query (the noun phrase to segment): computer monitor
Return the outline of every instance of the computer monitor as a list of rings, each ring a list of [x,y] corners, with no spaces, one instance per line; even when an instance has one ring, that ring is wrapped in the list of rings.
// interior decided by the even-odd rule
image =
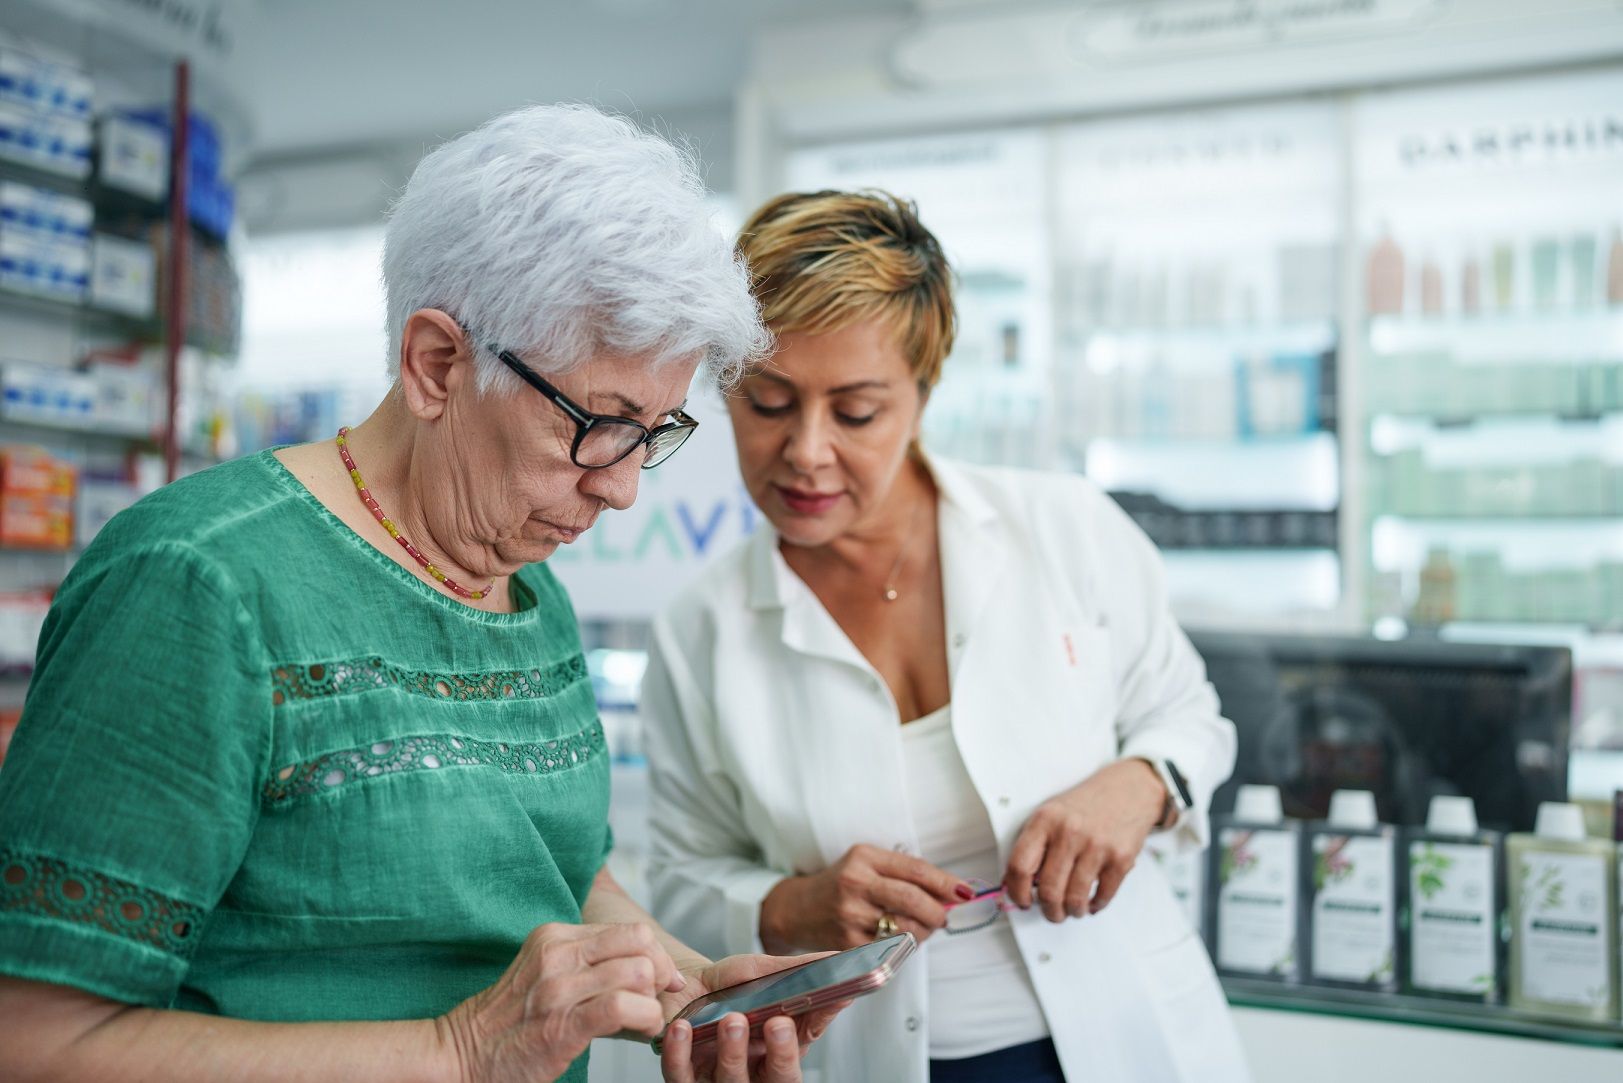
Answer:
[[[1208,675],[1239,735],[1235,774],[1214,796],[1213,812],[1229,812],[1240,783],[1268,783],[1280,787],[1285,814],[1304,819],[1324,818],[1333,790],[1344,788],[1373,790],[1383,822],[1423,824],[1432,795],[1459,794],[1473,798],[1483,828],[1530,831],[1539,801],[1565,800],[1571,708],[1571,652],[1561,647],[1461,644],[1443,642],[1194,631],[1189,636],[1206,663]]]

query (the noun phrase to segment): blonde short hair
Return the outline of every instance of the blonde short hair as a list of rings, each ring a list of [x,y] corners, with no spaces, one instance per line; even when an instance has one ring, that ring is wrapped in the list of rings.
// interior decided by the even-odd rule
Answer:
[[[775,333],[826,334],[874,317],[890,322],[921,391],[935,386],[955,336],[956,316],[952,293],[952,273],[938,240],[921,224],[915,204],[879,189],[856,192],[826,191],[780,195],[758,209],[741,230],[736,249],[749,265],[753,291],[767,327]]]

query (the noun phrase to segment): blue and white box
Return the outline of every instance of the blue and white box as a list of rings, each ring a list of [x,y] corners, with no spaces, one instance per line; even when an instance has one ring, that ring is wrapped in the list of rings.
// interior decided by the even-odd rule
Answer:
[[[88,75],[70,67],[42,60],[13,48],[0,47],[0,101],[36,112],[87,121],[93,113],[94,82]]]
[[[100,121],[99,138],[98,179],[103,186],[133,194],[152,201],[161,201],[168,194],[170,150],[167,134],[160,128],[116,114],[110,114]]]
[[[86,374],[56,367],[15,362],[9,362],[0,367],[0,415],[8,420],[74,428],[87,428],[93,424],[98,396],[97,382]]]
[[[91,242],[91,274],[89,288],[89,301],[95,307],[144,319],[154,314],[156,299],[156,258],[151,244],[97,233]]]

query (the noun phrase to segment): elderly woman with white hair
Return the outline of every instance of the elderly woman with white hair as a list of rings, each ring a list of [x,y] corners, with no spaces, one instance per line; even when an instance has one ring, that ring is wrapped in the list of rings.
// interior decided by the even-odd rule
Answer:
[[[743,955],[712,964],[657,928],[605,870],[609,768],[570,601],[542,562],[589,529],[601,510],[631,505],[641,473],[672,454],[696,427],[681,407],[700,364],[727,381],[767,343],[742,267],[708,220],[693,162],[665,142],[586,107],[538,107],[503,116],[425,157],[390,217],[384,261],[392,389],[370,417],[331,441],[267,451],[207,470],[153,493],[108,525],[61,586],[46,625],[22,721],[0,780],[0,1020],[7,1080],[581,1080],[593,1037],[654,1035],[694,996],[788,966],[789,960]],[[667,1080],[790,1081],[827,1015],[772,1020],[752,1035],[737,1014],[697,1050],[684,1022],[664,1034]]]

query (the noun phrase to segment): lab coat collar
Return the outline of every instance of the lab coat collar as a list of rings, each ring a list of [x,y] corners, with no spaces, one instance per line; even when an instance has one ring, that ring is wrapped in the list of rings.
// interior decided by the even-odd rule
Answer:
[[[751,608],[757,610],[785,608],[803,587],[782,558],[778,548],[778,536],[769,523],[763,520],[751,538],[748,565],[748,601]],[[924,455],[924,461],[941,494],[943,519],[950,517],[960,520],[957,525],[987,526],[996,523],[999,515],[961,468],[952,462]]]
[[[980,480],[955,463],[925,455],[924,461],[941,495],[940,524],[944,583],[949,612],[956,610],[968,621],[973,621],[988,600],[1002,562],[1003,541],[999,513],[982,492]],[[751,539],[748,560],[749,576],[748,603],[753,610],[788,609],[797,602],[815,600],[780,555],[776,531],[763,521]]]

